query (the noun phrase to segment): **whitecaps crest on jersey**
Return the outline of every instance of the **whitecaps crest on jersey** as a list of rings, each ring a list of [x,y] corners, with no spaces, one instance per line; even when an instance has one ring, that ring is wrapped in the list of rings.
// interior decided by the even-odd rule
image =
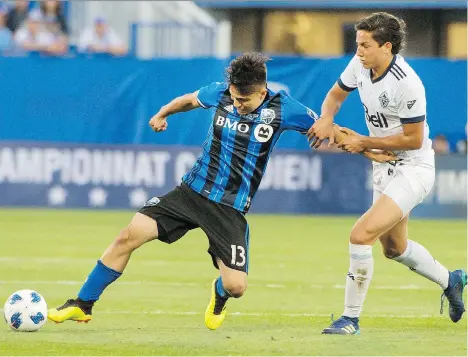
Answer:
[[[388,97],[388,95],[386,91],[385,91],[381,93],[379,97],[380,105],[383,107],[381,108],[386,108],[388,105],[390,101]]]

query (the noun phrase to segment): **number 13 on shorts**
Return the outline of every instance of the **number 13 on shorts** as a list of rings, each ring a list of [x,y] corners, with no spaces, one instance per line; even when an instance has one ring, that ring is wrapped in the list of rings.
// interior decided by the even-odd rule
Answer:
[[[245,250],[243,246],[241,246],[231,245],[231,263],[232,265],[236,264],[235,265],[240,267],[245,265],[246,261],[245,254]]]

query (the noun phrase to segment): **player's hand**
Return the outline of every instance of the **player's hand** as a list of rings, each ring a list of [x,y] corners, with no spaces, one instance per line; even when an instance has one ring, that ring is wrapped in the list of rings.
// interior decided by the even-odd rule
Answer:
[[[350,153],[360,153],[364,151],[365,149],[362,145],[362,136],[356,133],[354,133],[354,134],[346,136],[339,144],[338,142],[338,148],[341,148],[346,151]]]
[[[396,161],[400,160],[398,158],[393,152],[389,151],[373,149],[374,150],[367,150],[363,152],[364,157],[365,156],[373,161],[380,163]]]
[[[321,145],[324,140],[328,138],[329,142],[328,146],[331,147],[335,142],[335,138],[333,130],[333,117],[328,116],[324,117],[320,117],[312,126],[307,133],[308,140],[310,141],[310,147],[317,148]]]
[[[156,132],[159,132],[164,131],[167,129],[168,125],[167,120],[167,116],[163,116],[158,113],[151,118],[149,122],[150,127]]]

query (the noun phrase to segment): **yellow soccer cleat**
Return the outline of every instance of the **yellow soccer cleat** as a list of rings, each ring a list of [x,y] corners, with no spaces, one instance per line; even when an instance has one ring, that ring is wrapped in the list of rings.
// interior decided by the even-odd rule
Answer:
[[[224,298],[219,295],[216,290],[216,283],[217,279],[215,279],[212,285],[211,298],[208,306],[205,312],[205,324],[208,329],[214,330],[221,326],[225,318],[227,313],[226,308],[226,303],[229,298]]]
[[[92,318],[92,304],[90,305],[74,299],[68,299],[64,305],[55,309],[50,309],[48,312],[48,319],[57,323],[62,323],[68,320],[88,323]]]

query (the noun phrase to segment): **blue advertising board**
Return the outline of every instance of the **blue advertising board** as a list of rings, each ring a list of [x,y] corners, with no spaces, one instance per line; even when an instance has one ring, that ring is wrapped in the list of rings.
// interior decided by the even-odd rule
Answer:
[[[0,206],[17,207],[23,206],[114,209],[139,209],[149,198],[164,194],[180,183],[181,178],[193,165],[201,148],[196,147],[140,145],[96,145],[31,142],[0,141]],[[316,214],[360,214],[366,211],[371,202],[371,166],[365,158],[359,155],[292,150],[275,150],[259,190],[253,201],[251,212],[263,213]],[[465,218],[467,193],[466,182],[466,161],[464,157],[446,156],[437,158],[436,184],[431,195],[413,211],[413,216],[428,217]]]

